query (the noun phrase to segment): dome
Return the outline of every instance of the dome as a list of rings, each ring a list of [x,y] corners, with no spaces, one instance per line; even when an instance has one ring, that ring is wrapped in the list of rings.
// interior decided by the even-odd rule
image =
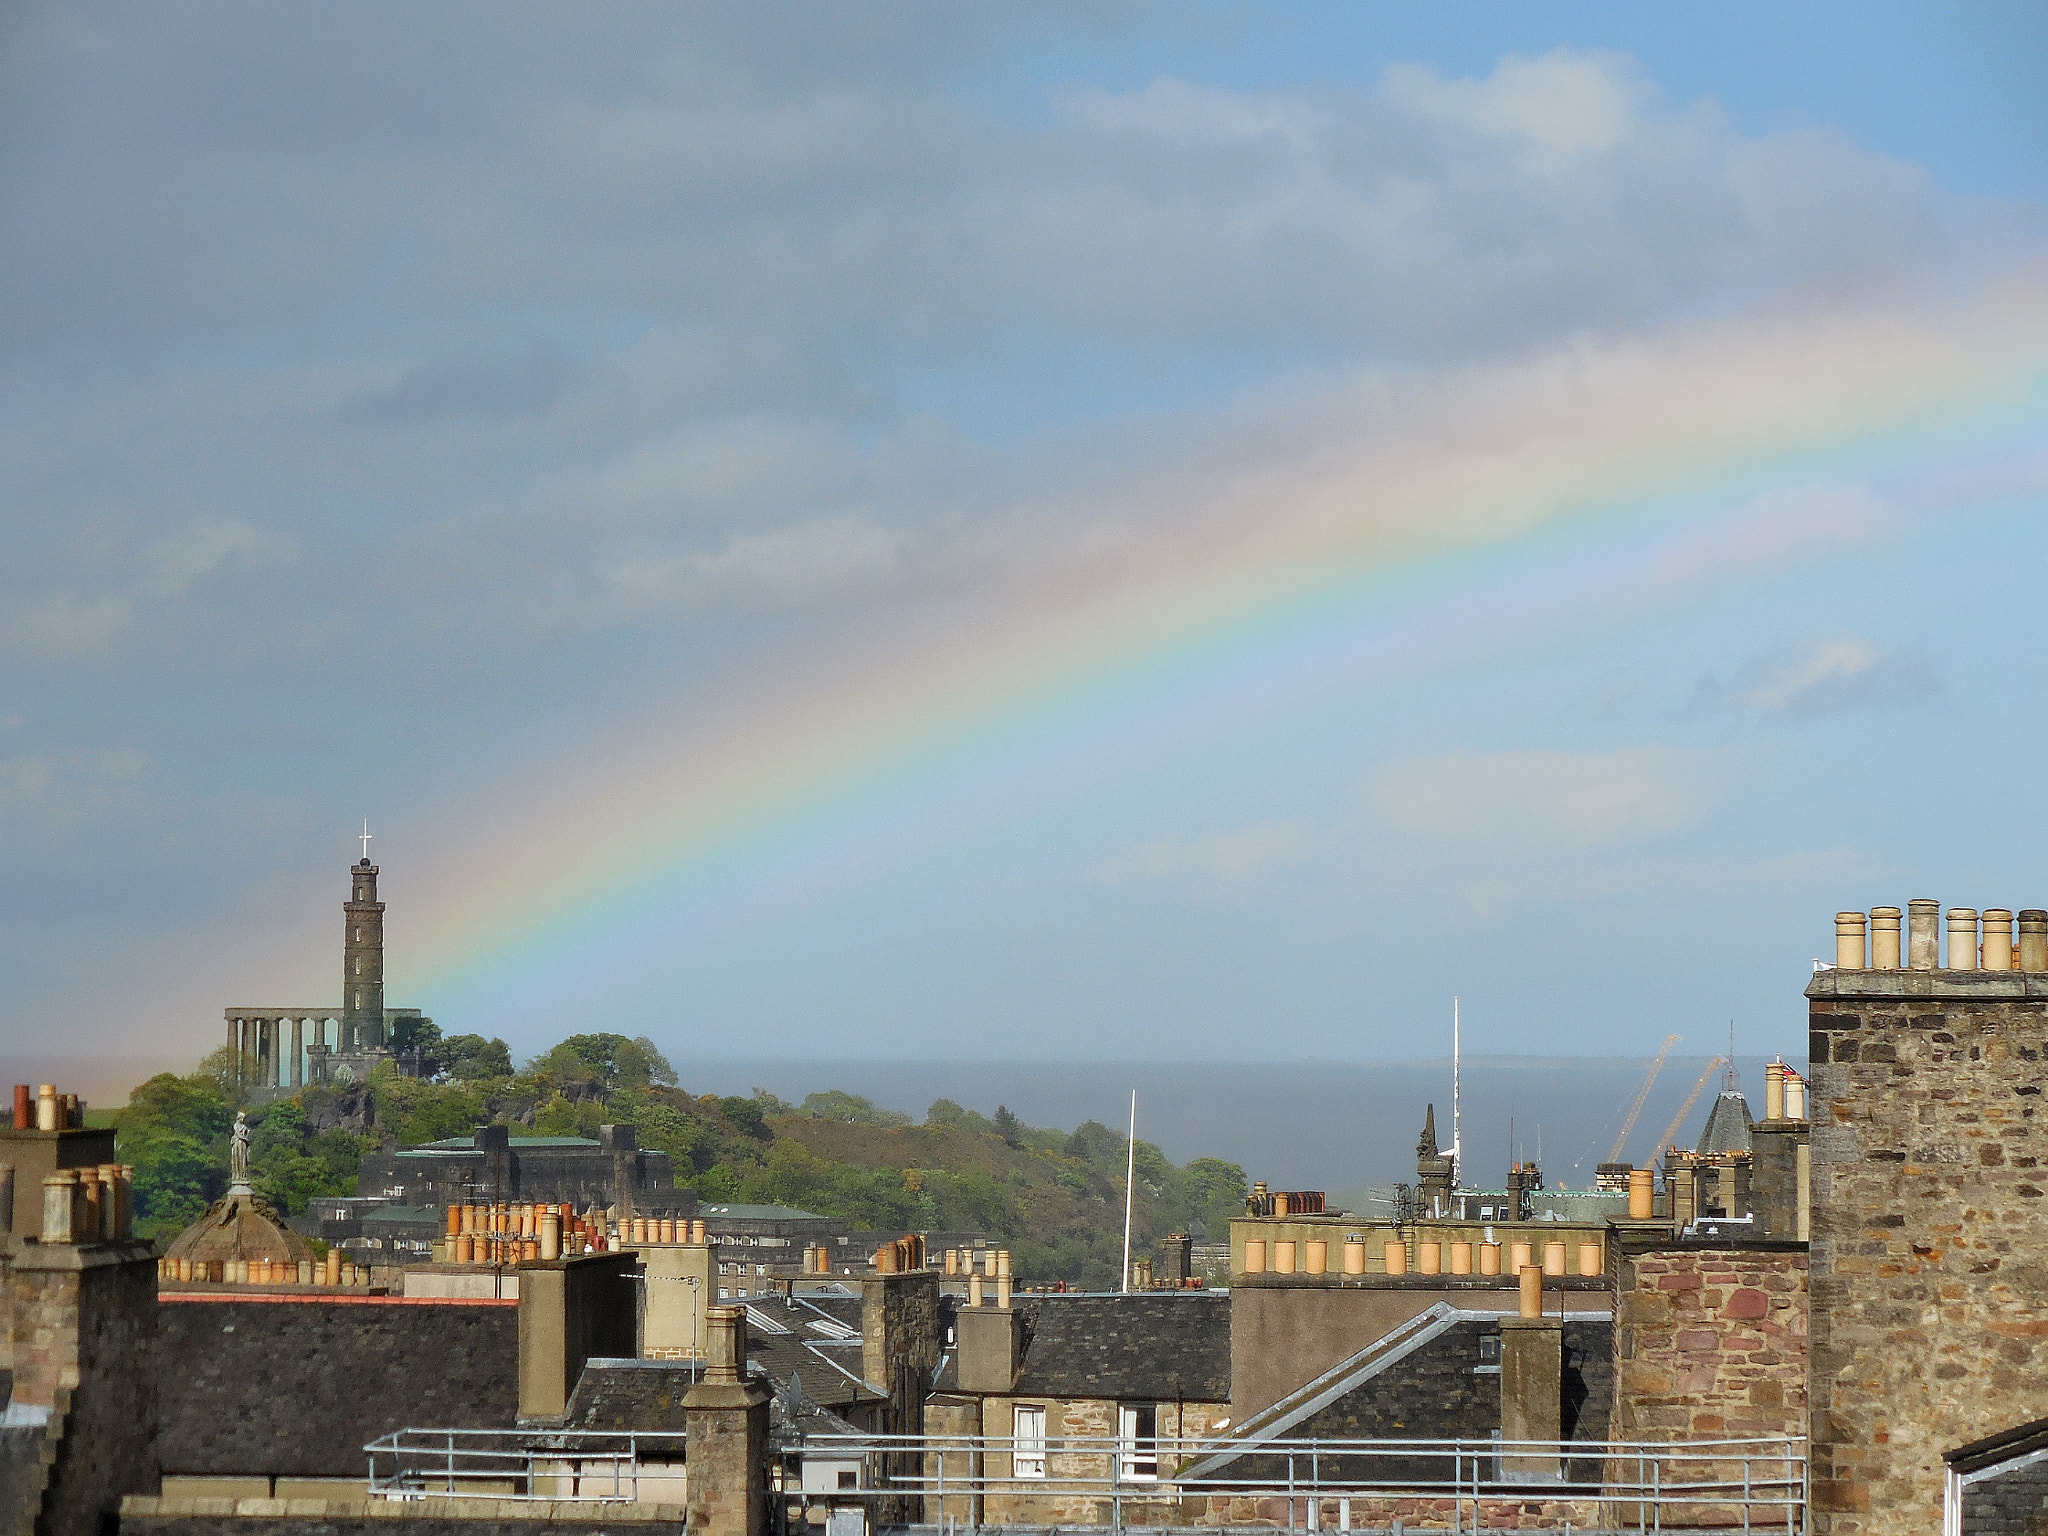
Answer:
[[[203,1261],[260,1259],[294,1264],[313,1258],[312,1248],[305,1238],[290,1230],[270,1207],[253,1194],[234,1190],[213,1205],[170,1244],[165,1257]]]

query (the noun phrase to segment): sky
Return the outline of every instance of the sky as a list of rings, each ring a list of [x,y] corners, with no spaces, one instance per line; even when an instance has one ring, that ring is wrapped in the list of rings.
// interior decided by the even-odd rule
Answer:
[[[1842,907],[2039,905],[2048,668],[2037,590],[2048,534],[2048,20],[2024,4],[717,6],[27,4],[0,18],[0,1053],[189,1061],[219,1041],[223,1006],[337,1000],[341,903],[366,820],[388,907],[387,1001],[531,1052],[575,1029],[651,1035],[680,1065],[720,1057],[1408,1062],[1445,1052],[1453,995],[1476,1053],[1646,1057],[1675,1032],[1689,1053],[1804,1054],[1802,989]]]

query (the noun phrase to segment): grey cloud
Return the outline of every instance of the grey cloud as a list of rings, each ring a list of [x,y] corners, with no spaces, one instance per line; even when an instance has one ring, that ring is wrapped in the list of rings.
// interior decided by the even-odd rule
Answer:
[[[355,425],[403,426],[461,417],[502,420],[544,413],[554,406],[574,372],[569,360],[557,349],[536,342],[521,352],[507,356],[463,355],[442,359],[412,369],[387,388],[356,393],[339,407],[339,418]]]

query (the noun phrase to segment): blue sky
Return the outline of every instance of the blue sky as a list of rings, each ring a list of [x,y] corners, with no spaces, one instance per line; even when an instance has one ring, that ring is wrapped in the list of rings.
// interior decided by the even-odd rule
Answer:
[[[1433,1053],[1454,990],[1478,1050],[1647,1055],[1674,1028],[1705,1051],[1735,1017],[1747,1052],[1802,1048],[1801,975],[1843,904],[2047,905],[2034,826],[2048,676],[2035,597],[2048,469],[2037,302],[2048,191],[2047,27],[2037,6],[1457,6],[655,8],[572,15],[540,7],[21,6],[0,34],[0,458],[9,559],[0,569],[0,1025],[7,1053],[197,1055],[225,1004],[328,999],[350,833],[368,815],[392,906],[391,1000],[530,1049],[571,1028],[626,1028],[691,1054],[1412,1058]],[[1501,488],[1471,528],[1416,511],[1365,582],[1322,611],[1283,607],[1150,660],[1113,653],[1057,700],[767,826],[688,902],[618,900],[616,933],[551,938],[559,854],[633,820],[618,777],[693,723],[706,741],[824,693],[853,656],[870,686],[1011,621],[1260,539],[1327,491],[1333,462],[1392,475],[1428,436],[1431,485],[1451,485],[1569,382],[1634,368],[1678,399],[1715,345],[1734,380],[1696,411],[1773,384],[1768,365],[1910,326],[1971,338],[1966,382],[1841,431],[1794,407],[1772,452],[1698,452],[1688,478],[1529,521]],[[496,975],[454,962],[483,886],[476,846],[520,829],[530,926],[495,919]],[[1592,445],[1613,423],[1590,414],[1557,431]]]

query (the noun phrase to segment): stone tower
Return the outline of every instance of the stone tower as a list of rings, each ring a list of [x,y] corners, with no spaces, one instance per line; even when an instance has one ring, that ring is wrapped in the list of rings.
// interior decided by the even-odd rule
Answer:
[[[387,1046],[383,978],[383,903],[377,899],[377,866],[365,858],[352,867],[352,895],[345,905],[345,934],[341,1049],[346,1052],[383,1049]]]

